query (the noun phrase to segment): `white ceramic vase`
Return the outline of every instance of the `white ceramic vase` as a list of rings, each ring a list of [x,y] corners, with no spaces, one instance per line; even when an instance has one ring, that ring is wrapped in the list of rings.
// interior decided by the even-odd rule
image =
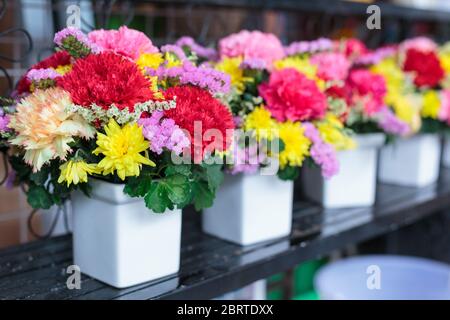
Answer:
[[[399,139],[393,143],[383,147],[380,153],[380,162],[378,178],[380,182],[392,184],[416,187],[422,187],[433,183],[437,181],[439,173],[441,145],[439,135],[435,134],[419,134],[412,137]]]
[[[204,232],[217,237],[242,245],[249,245],[288,236],[291,231],[292,221],[293,181],[282,181],[275,175],[266,175],[256,174],[252,175],[240,174],[238,175],[226,175],[224,182],[219,189],[213,207],[204,210],[202,216]]]
[[[443,140],[442,153],[442,165],[447,168],[450,168],[450,136],[446,134]]]
[[[156,214],[147,208],[142,198],[131,198],[123,193],[123,185],[110,183],[98,180],[92,180],[92,195],[90,199],[80,192],[76,193],[73,198],[73,240],[74,264],[79,266],[83,273],[115,287],[120,288],[128,287],[175,273],[179,270],[180,256],[181,221],[181,210],[166,211],[162,214]]]
[[[372,134],[361,134],[354,137],[357,144],[355,149],[337,152],[340,167],[338,174],[328,179],[322,178],[321,169],[317,167],[306,167],[302,168],[301,184],[305,196],[319,203],[326,208],[339,208],[369,206],[373,205],[375,201],[376,189],[377,151],[382,145],[385,138],[384,134],[378,133]]]

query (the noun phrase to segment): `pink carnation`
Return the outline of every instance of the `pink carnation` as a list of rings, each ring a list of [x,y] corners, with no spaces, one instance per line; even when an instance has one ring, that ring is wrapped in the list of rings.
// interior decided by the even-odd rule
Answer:
[[[304,75],[292,68],[287,68],[271,73],[270,78],[268,83],[264,83],[259,86],[259,93],[265,99],[267,106],[273,117],[280,121],[284,121],[288,120],[295,121],[300,121],[316,119],[323,117],[327,108],[327,97],[320,91],[315,82],[309,79]]]
[[[433,41],[430,39],[426,37],[417,37],[415,38],[409,39],[404,41],[400,46],[400,47],[403,52],[407,52],[410,49],[414,49],[419,51],[426,52],[436,51],[437,49],[437,44]]]
[[[350,67],[350,63],[346,57],[342,53],[323,52],[315,55],[310,59],[311,63],[317,66],[318,76],[323,79],[327,81],[336,80],[344,80],[347,76]]]
[[[274,61],[283,58],[284,54],[284,49],[279,39],[275,35],[258,31],[251,31],[243,30],[238,33],[232,34],[224,38],[219,41],[219,51],[221,57],[242,57],[245,59],[254,59],[252,58],[263,60],[269,69]]]
[[[158,48],[153,45],[151,40],[142,32],[122,26],[117,30],[105,30],[101,29],[92,31],[88,35],[89,40],[96,45],[103,51],[112,51],[135,60],[143,53],[154,53],[158,52]]]
[[[438,118],[442,121],[444,121],[450,124],[450,89],[446,89],[448,90],[442,90],[441,93],[441,106],[439,112]]]
[[[348,79],[348,84],[352,91],[352,102],[362,101],[365,113],[370,116],[380,111],[384,105],[384,98],[387,92],[385,80],[381,75],[374,74],[368,70],[362,69],[351,70]]]

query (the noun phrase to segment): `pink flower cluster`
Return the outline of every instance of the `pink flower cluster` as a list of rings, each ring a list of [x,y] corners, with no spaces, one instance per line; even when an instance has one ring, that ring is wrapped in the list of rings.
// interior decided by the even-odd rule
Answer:
[[[45,69],[31,69],[26,75],[27,79],[33,82],[38,82],[43,80],[52,79],[50,80],[57,79],[55,78],[62,76],[52,68],[47,68]]]
[[[441,106],[439,110],[439,114],[438,116],[439,120],[443,121],[450,125],[450,89],[446,89],[441,91],[440,96]]]
[[[209,60],[215,60],[217,56],[217,53],[215,49],[211,48],[204,47],[196,43],[194,39],[190,37],[185,36],[178,39],[175,44],[180,47],[187,47],[199,57]]]
[[[344,80],[347,76],[351,65],[350,61],[346,57],[346,56],[340,53],[328,52],[323,52],[314,55],[310,58],[311,63],[317,66],[317,70],[318,76],[324,80],[328,81],[339,80]]]
[[[139,31],[127,28],[125,25],[116,30],[104,30],[102,29],[93,31],[88,34],[88,38],[91,43],[93,43],[99,47],[101,51],[112,51],[135,60],[143,53],[158,53],[158,48],[153,45],[151,40],[143,33]]]
[[[285,48],[285,54],[288,56],[297,55],[305,53],[312,53],[329,50],[333,49],[333,41],[329,39],[325,38],[321,38],[311,41],[300,41],[291,43],[289,46]]]
[[[247,58],[241,62],[240,67],[242,69],[265,70],[264,69],[268,68],[264,60],[257,58]]]
[[[178,155],[182,153],[183,149],[190,146],[190,140],[179,126],[175,124],[175,121],[169,118],[162,119],[164,115],[164,113],[160,111],[154,111],[149,118],[142,118],[137,122],[142,128],[144,137],[150,141],[150,149],[157,154],[161,154],[164,149],[175,152]]]
[[[363,102],[364,112],[369,116],[379,112],[384,106],[384,98],[387,92],[385,80],[381,75],[374,74],[368,70],[362,69],[355,69],[350,72],[348,79],[348,85],[355,94],[352,95],[353,103]]]
[[[395,135],[404,136],[410,133],[411,130],[408,124],[396,117],[395,113],[387,107],[384,107],[379,114],[380,119],[378,125],[384,132]]]
[[[161,52],[165,53],[169,52],[174,54],[181,60],[186,60],[187,58],[182,48],[177,45],[172,45],[168,44],[161,47]]]
[[[261,163],[266,159],[262,154],[258,154],[258,148],[257,144],[252,144],[249,146],[244,148],[236,144],[236,145],[233,151],[233,166],[227,171],[234,175],[240,173],[252,174],[257,173]]]
[[[0,111],[0,132],[5,132],[10,130],[8,126],[10,120],[9,115],[5,114],[1,108]]]
[[[219,41],[219,51],[220,57],[241,57],[244,59],[255,58],[263,60],[266,64],[267,68],[271,69],[273,62],[284,57],[284,49],[279,39],[275,35],[258,31],[253,31],[243,30],[238,33],[232,34],[224,38]]]
[[[366,53],[356,58],[355,63],[355,64],[360,65],[373,65],[378,63],[382,60],[389,57],[393,56],[396,52],[396,48],[393,46],[386,46],[388,47],[383,47]]]
[[[58,46],[63,46],[63,42],[69,37],[72,37],[89,49],[93,52],[98,54],[101,50],[101,48],[95,44],[91,42],[87,36],[79,29],[75,27],[67,27],[60,31],[55,34],[54,39],[54,43]]]
[[[336,152],[332,145],[328,144],[323,141],[317,128],[312,124],[306,121],[303,125],[305,132],[305,136],[312,141],[312,145],[310,150],[310,154],[315,163],[321,167],[323,177],[330,178],[335,175],[339,172],[339,162],[336,155]]]
[[[191,84],[210,91],[212,93],[227,93],[230,89],[230,76],[212,68],[205,66],[196,66],[189,61],[185,60],[181,66],[179,66],[168,68],[162,66],[155,70],[147,67],[147,73],[151,76],[156,76],[160,79],[177,78],[180,84]]]

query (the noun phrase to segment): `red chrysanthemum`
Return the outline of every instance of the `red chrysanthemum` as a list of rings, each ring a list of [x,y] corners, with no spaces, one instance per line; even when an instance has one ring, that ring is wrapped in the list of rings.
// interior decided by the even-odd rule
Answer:
[[[25,77],[29,70],[36,69],[56,68],[59,66],[71,65],[71,56],[65,51],[58,51],[47,58],[43,60],[32,66],[18,82],[16,88],[18,94],[29,93],[30,89],[31,82]]]
[[[296,121],[312,120],[324,117],[327,107],[327,100],[325,95],[319,89],[315,82],[309,79],[304,75],[292,68],[288,68],[272,72],[268,83],[261,84],[259,87],[259,93],[265,99],[267,108],[275,119],[282,122],[287,120]]]
[[[72,68],[72,70],[57,80],[57,84],[70,93],[73,101],[77,104],[88,107],[95,103],[105,109],[108,109],[113,104],[121,110],[127,107],[132,113],[135,104],[147,101],[153,99],[153,94],[150,88],[150,83],[142,74],[134,63],[127,59],[114,53],[107,52],[103,53],[90,55],[83,59],[78,59]]]
[[[405,61],[403,67],[404,71],[410,71],[415,73],[414,83],[420,87],[433,87],[437,85],[443,79],[444,75],[444,71],[437,56],[435,52],[431,51],[426,52],[411,48],[407,51]]]
[[[176,97],[177,107],[165,112],[166,116],[174,120],[176,124],[189,133],[191,141],[191,149],[195,159],[202,159],[205,152],[220,151],[227,150],[232,138],[227,132],[227,130],[232,130],[234,126],[233,118],[231,112],[219,101],[212,96],[208,91],[192,86],[178,86],[167,89],[165,93],[166,98],[171,98]],[[201,131],[198,129],[201,124]]]

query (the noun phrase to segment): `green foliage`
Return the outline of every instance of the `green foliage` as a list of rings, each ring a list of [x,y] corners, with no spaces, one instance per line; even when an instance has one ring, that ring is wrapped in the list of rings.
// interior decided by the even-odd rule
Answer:
[[[27,193],[27,200],[30,205],[35,209],[49,209],[53,204],[53,200],[51,195],[43,186],[39,186],[34,184],[30,184]]]
[[[143,171],[139,177],[132,177],[127,179],[124,189],[125,193],[133,197],[143,197],[147,207],[157,213],[162,213],[169,209],[182,208],[192,203],[198,211],[212,205],[216,192],[223,179],[222,164],[209,164],[203,163],[199,165],[182,164],[176,165],[169,161],[163,166],[164,170],[156,171]]]
[[[299,167],[287,166],[284,168],[279,170],[278,173],[278,177],[282,180],[294,180],[298,178],[299,174]]]

